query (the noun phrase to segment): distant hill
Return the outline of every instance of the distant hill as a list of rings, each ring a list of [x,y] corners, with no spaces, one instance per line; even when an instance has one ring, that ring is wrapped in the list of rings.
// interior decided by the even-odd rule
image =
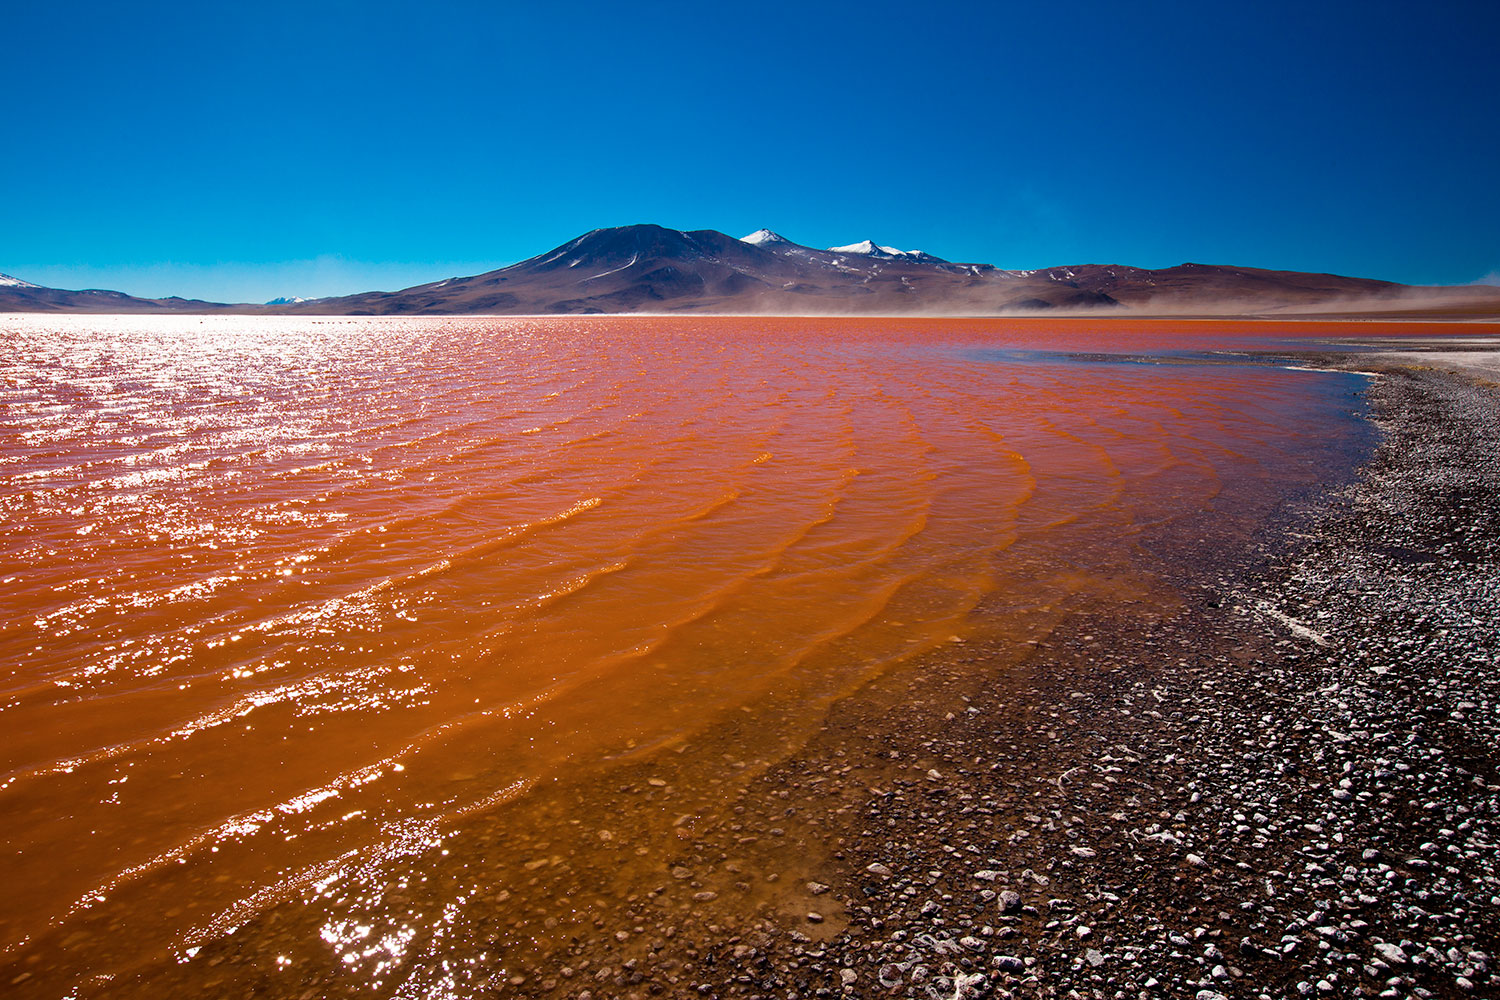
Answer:
[[[160,299],[137,298],[118,291],[94,289],[80,290],[67,290],[43,287],[0,273],[0,312],[42,312],[111,314],[126,313],[202,313],[232,310],[237,307],[216,303],[172,297]]]
[[[1157,270],[1098,264],[1015,271],[980,263],[954,263],[920,250],[903,250],[869,241],[823,249],[807,247],[763,228],[739,240],[714,230],[678,231],[650,224],[593,230],[536,257],[483,274],[445,279],[400,290],[307,300],[281,297],[265,305],[229,305],[181,299],[140,299],[113,291],[48,289],[0,276],[0,312],[224,312],[353,315],[575,314],[650,312],[866,315],[908,314],[979,315],[1084,310],[1126,315],[1304,315],[1308,314],[1500,316],[1500,287],[1421,287],[1335,275],[1190,263]]]

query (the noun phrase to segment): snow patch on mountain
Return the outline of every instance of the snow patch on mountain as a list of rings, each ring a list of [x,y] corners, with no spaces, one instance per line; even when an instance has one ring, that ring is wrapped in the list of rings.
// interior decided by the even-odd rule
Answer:
[[[622,265],[599,273],[583,280],[590,281],[626,270],[626,269],[635,265],[639,260],[640,254],[636,253],[631,256],[629,261]]]
[[[290,297],[279,297],[264,303],[269,306],[278,306],[291,305],[303,303],[312,300],[302,297],[292,296]]]
[[[0,274],[0,287],[36,288],[42,287],[4,274]]]

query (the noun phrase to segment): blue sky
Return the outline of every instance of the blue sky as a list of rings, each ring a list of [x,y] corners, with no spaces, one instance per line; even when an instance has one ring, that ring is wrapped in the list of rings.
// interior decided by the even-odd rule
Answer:
[[[1334,272],[1417,283],[1500,281],[1500,5],[1492,3],[1027,4],[795,3],[742,4],[305,3],[14,4],[7,12],[0,90],[7,109],[0,131],[0,271],[42,284],[247,301],[392,288],[513,263],[595,227],[643,222],[744,234],[763,226],[820,247],[865,239],[1014,268],[1093,262],[1164,266],[1188,260]]]

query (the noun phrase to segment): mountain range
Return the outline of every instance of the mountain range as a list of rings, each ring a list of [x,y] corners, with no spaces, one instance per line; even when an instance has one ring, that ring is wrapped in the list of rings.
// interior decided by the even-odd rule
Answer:
[[[1500,316],[1500,288],[1489,286],[1414,286],[1337,275],[1189,263],[1162,269],[1093,264],[1017,271],[980,263],[955,263],[919,250],[902,250],[869,240],[823,249],[800,245],[764,228],[739,240],[714,230],[678,231],[651,224],[593,230],[529,260],[477,275],[453,277],[392,292],[369,292],[319,299],[279,298],[263,305],[213,303],[179,298],[145,299],[107,290],[70,291],[43,287],[0,275],[0,312],[221,313],[379,315],[674,313],[882,315],[915,313],[978,315],[1084,310],[1143,315],[1283,315],[1326,314],[1469,317]]]

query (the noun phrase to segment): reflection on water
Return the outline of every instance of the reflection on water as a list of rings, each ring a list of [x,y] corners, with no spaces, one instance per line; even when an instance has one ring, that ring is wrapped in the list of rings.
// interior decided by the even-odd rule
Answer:
[[[8,360],[0,363],[0,663],[1,948],[52,987],[171,950],[180,958],[279,898],[316,896],[344,874],[440,849],[445,832],[504,803],[526,825],[529,790],[692,740],[744,712],[764,713],[766,746],[795,743],[798,720],[892,668],[976,634],[1022,643],[1070,601],[1138,598],[1147,587],[1137,539],[1172,519],[1251,502],[1312,481],[1347,432],[1347,377],[1249,366],[1077,364],[1065,352],[1211,351],[1254,339],[1252,327],[969,321],[679,319],[7,318]],[[330,919],[323,935],[363,976],[391,976],[409,942],[398,919],[383,927]],[[75,928],[124,927],[128,941],[80,945]]]

